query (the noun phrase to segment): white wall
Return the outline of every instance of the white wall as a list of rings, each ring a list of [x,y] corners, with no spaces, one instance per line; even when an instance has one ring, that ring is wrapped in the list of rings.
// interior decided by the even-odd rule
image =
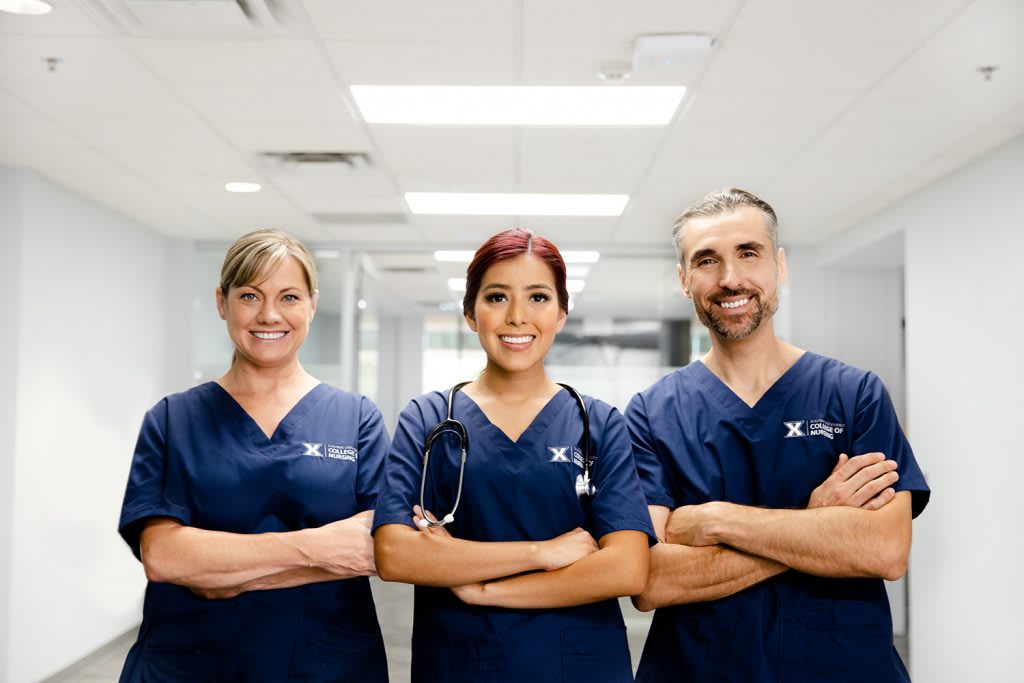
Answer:
[[[0,664],[9,662],[11,624],[9,618],[11,601],[12,535],[16,409],[14,388],[18,377],[17,367],[18,335],[10,333],[0,335]],[[9,323],[18,320],[20,299],[18,295],[20,275],[19,258],[21,247],[21,227],[23,220],[22,175],[10,169],[0,167],[0,291],[7,295],[4,309]],[[4,677],[4,667],[0,665],[0,678]]]
[[[17,407],[13,428],[13,452],[4,455],[5,468],[11,470],[11,519],[11,572],[3,587],[10,593],[9,609],[4,611],[5,681],[34,681],[59,671],[139,622],[143,572],[115,531],[131,454],[143,412],[168,390],[165,368],[185,366],[171,322],[182,318],[175,286],[168,287],[167,267],[181,260],[170,253],[168,241],[26,171],[8,171],[0,176],[0,196],[21,203],[21,220],[8,223],[5,215],[3,246],[17,245],[17,279],[11,290],[4,286],[5,306],[17,364],[16,382],[0,385],[0,414],[12,399]]]
[[[910,586],[910,651],[914,680],[932,683],[979,681],[990,683],[1021,680],[1019,644],[1024,633],[1024,583],[1020,578],[1024,554],[1024,500],[1018,483],[1024,474],[1019,434],[1024,380],[1024,304],[1021,257],[1024,252],[1024,223],[1018,198],[1024,171],[1024,139],[1018,139],[857,226],[850,234],[883,235],[902,230],[905,234],[907,406],[910,439],[934,493],[928,508],[915,523]]]

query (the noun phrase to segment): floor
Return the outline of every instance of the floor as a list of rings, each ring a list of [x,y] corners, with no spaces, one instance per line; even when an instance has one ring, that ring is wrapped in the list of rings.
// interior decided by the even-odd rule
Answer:
[[[391,683],[408,683],[411,654],[410,645],[412,586],[401,584],[381,582],[373,579],[373,590],[387,650]],[[71,667],[48,679],[43,683],[112,683],[117,681],[126,654],[137,634],[133,631],[123,635]],[[650,615],[637,612],[626,598],[621,603],[635,667],[644,643],[650,620]],[[896,637],[896,648],[907,662],[906,637]]]

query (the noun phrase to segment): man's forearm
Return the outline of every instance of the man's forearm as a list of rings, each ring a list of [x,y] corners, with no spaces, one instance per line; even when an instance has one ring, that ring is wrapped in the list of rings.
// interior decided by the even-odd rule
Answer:
[[[894,580],[905,573],[911,538],[911,504],[909,492],[900,492],[892,502],[878,511],[840,506],[801,510],[785,510],[758,508],[722,503],[710,503],[704,524],[709,539],[760,557],[769,559],[805,573],[833,577],[876,577]]]
[[[641,612],[669,605],[708,601],[726,597],[781,573],[788,568],[783,564],[719,545],[696,547],[666,543],[659,543],[651,549],[650,568],[646,590],[632,600]]]

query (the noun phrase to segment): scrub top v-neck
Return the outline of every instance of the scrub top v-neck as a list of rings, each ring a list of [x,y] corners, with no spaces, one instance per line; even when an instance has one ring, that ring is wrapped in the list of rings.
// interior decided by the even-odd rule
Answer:
[[[453,522],[445,527],[455,537],[478,541],[543,541],[582,526],[597,539],[616,530],[636,530],[654,536],[638,482],[624,422],[615,408],[585,396],[590,422],[593,479],[598,492],[589,503],[581,503],[575,492],[575,478],[582,470],[580,442],[583,428],[579,406],[566,390],[561,390],[549,401],[515,442],[493,424],[475,402],[460,392],[454,397],[453,416],[465,425],[469,444],[461,502]],[[412,676],[414,683],[499,682],[585,680],[598,683],[633,679],[622,617],[616,599],[567,608],[538,610],[470,606],[460,602],[448,588],[415,587]],[[446,416],[447,393],[436,392],[416,398],[403,410],[386,464],[384,482],[374,521],[375,530],[386,523],[412,525],[412,506],[418,504],[425,435]],[[443,515],[451,509],[457,487],[459,452],[457,438],[441,437],[431,449],[425,504],[434,514]]]
[[[810,494],[831,472],[841,452],[851,455],[877,451],[896,461],[900,478],[894,488],[911,492],[914,516],[924,508],[930,493],[881,381],[875,375],[806,351],[751,408],[700,361],[673,372],[633,398],[624,414],[632,437],[637,467],[648,504],[671,508],[720,500],[750,506],[797,509],[806,507]],[[840,579],[817,577],[791,570],[720,600],[657,609],[637,673],[637,681],[681,680],[747,683],[871,681],[906,682],[906,672],[892,645],[892,622],[882,579]]]
[[[164,399],[145,415],[132,465],[118,529],[135,554],[139,554],[139,533],[147,520],[164,516],[198,528],[236,533],[284,532],[320,526],[374,508],[388,439],[379,411],[367,398],[319,384],[302,397],[268,437],[248,413],[220,385],[210,382]],[[284,681],[387,680],[382,640],[367,579],[363,577],[284,589],[248,592],[227,600],[207,600],[176,584],[148,583],[139,637],[125,665],[122,681]]]

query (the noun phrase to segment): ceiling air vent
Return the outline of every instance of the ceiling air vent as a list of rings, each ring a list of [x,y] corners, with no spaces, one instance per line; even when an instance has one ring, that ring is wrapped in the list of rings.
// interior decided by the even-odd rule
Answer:
[[[383,272],[394,274],[418,274],[435,273],[437,269],[419,266],[391,266],[379,269]]]
[[[261,163],[271,171],[277,173],[310,173],[318,175],[345,174],[345,175],[367,171],[373,168],[373,161],[366,152],[344,152],[306,151],[304,152],[263,152],[258,155]]]
[[[84,0],[81,5],[90,15],[113,33],[134,35],[208,37],[271,34],[290,34],[308,31],[303,17],[288,0]]]
[[[311,216],[321,224],[355,226],[404,225],[407,223],[405,214],[399,213],[315,213]]]

